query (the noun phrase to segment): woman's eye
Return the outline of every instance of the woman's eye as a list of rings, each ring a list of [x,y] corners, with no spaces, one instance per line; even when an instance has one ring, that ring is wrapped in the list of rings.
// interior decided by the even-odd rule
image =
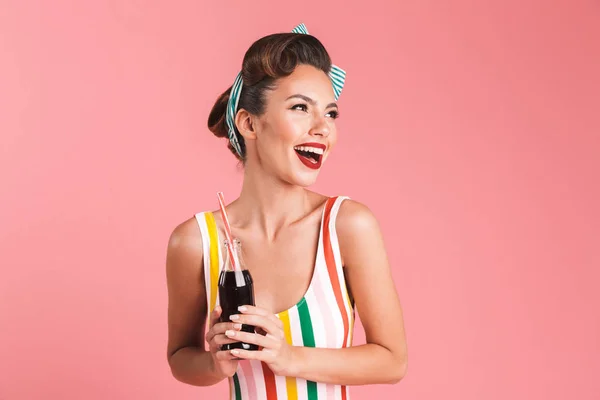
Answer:
[[[307,112],[308,110],[308,106],[305,104],[297,104],[291,107],[292,110],[300,110],[304,112]],[[339,116],[339,112],[334,110],[333,110],[325,114],[334,119],[337,119]]]
[[[292,109],[299,109],[303,111],[307,111],[307,106],[304,104],[297,104],[293,106]]]

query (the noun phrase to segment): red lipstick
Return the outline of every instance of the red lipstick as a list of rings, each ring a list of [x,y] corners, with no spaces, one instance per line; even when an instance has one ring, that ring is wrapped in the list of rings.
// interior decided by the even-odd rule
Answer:
[[[312,142],[307,143],[303,143],[295,146],[295,151],[298,157],[303,164],[309,168],[315,170],[319,169],[321,166],[324,153],[326,149],[326,145],[320,143]],[[323,150],[323,154],[319,154],[314,152],[310,152],[296,149],[298,147],[311,148]]]

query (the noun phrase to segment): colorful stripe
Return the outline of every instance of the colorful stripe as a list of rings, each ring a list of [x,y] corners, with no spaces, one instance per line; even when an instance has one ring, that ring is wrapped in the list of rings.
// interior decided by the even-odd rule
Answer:
[[[248,384],[248,380],[252,381],[252,377],[251,372],[249,377],[248,372],[243,366],[247,363],[242,362],[238,362],[238,367],[236,373],[239,379],[240,389],[242,395],[242,399],[246,399],[250,396],[251,398],[255,398],[255,391],[249,391]]]
[[[254,360],[250,360],[249,365],[251,366],[255,384],[256,388],[256,397],[254,398],[261,399],[267,399],[267,393],[266,382],[263,374],[262,365],[261,361]]]
[[[326,338],[325,347],[332,348],[340,348],[342,345],[343,325],[343,321],[338,309],[333,289],[326,266],[323,245],[323,225],[321,225],[321,230],[319,243],[317,251],[317,262],[318,267],[315,272],[315,279],[313,291],[317,304],[322,311],[322,325],[326,332]],[[322,219],[325,220],[325,211],[324,209]]]
[[[349,303],[345,281],[343,274],[343,267],[340,260],[335,258],[334,248],[339,251],[339,244],[337,241],[337,235],[335,229],[335,222],[340,203],[337,200],[329,204],[330,210],[324,223],[324,249],[326,262],[330,276],[339,310],[342,316],[344,324],[343,347],[349,347],[350,332],[349,311],[347,307]],[[342,384],[341,389],[342,400],[347,400],[347,387]]]
[[[288,400],[288,392],[286,384],[286,382],[288,378],[294,381],[295,383],[295,379],[290,377],[287,377],[275,374],[275,385],[277,392],[277,399],[280,400]]]
[[[310,320],[312,323],[314,342],[314,347],[322,348],[327,347],[326,320],[323,316],[322,311],[323,305],[318,302],[315,295],[316,288],[313,290],[309,290],[305,297],[305,301],[306,309],[309,310]],[[316,388],[317,394],[319,399],[327,399],[327,387],[333,387],[321,382],[316,382]],[[320,270],[317,276],[322,273]]]
[[[217,293],[218,291],[217,286],[219,282],[219,255],[218,253],[219,249],[217,245],[218,241],[217,236],[217,227],[215,223],[215,219],[212,213],[205,213],[206,225],[208,228],[208,235],[210,239],[210,289],[210,306],[209,310],[212,311],[215,307],[217,299]]]
[[[237,373],[233,375],[233,379],[232,379],[234,386],[235,396],[235,400],[240,400],[242,399],[240,386],[239,379]]]
[[[353,308],[349,297],[345,279],[339,246],[336,228],[335,224],[337,217],[343,198],[337,198],[332,208],[330,220],[328,225],[330,233],[329,236],[331,243],[332,252],[335,261],[335,265],[339,266],[336,270],[340,284],[340,288],[344,298],[345,311],[349,321],[349,331],[347,337],[345,335],[346,347],[349,347],[351,343],[351,335],[353,323]]]
[[[246,362],[239,362],[238,365],[239,366],[238,370],[240,370],[243,376],[246,389],[246,393],[256,397],[256,385],[252,368],[250,364]]]
[[[292,334],[291,329],[289,312],[287,310],[279,314],[279,318],[280,318],[283,324],[284,334],[286,341],[289,345],[293,345],[292,338]],[[286,377],[286,384],[287,396],[288,400],[298,400],[296,380],[294,377]]]
[[[342,347],[347,347],[347,341],[349,326],[348,316],[345,308],[339,279],[332,248],[330,237],[330,228],[329,226],[331,210],[335,202],[330,199],[327,204],[327,209],[323,226],[324,232],[323,239],[325,259],[337,304],[343,320],[344,331],[343,336],[343,343]]]
[[[302,335],[304,346],[309,347],[315,347],[314,334],[312,323],[309,310],[306,303],[304,298],[297,306],[299,315]]]
[[[295,346],[304,346],[300,317],[298,310],[298,307],[294,306],[288,312],[290,321],[290,325],[292,336],[292,344]],[[297,388],[298,399],[303,400],[308,399],[307,388],[307,380],[300,378],[296,378],[296,382]]]
[[[205,214],[203,213],[197,213],[195,216],[197,222],[201,233],[203,249],[203,273],[205,282],[206,296],[206,300],[207,308],[210,307],[211,288],[210,271],[210,243],[208,239],[208,230],[207,230]],[[208,312],[206,320],[207,320],[206,329],[210,324],[210,312]]]
[[[303,342],[305,347],[315,347],[315,340],[314,335],[313,326],[310,314],[306,301],[302,301],[297,305],[299,316]],[[309,399],[317,399],[317,387],[316,382],[311,381],[307,381],[307,393]]]
[[[216,304],[218,289],[219,261],[218,235],[214,217],[212,213],[205,213],[206,222],[207,226],[210,243],[210,275],[211,285],[210,292],[211,296],[210,301],[210,311],[211,313]]]
[[[274,374],[265,362],[261,362],[264,379],[266,390],[266,400],[277,400],[277,392],[275,378]]]
[[[319,267],[319,272],[315,276],[313,292],[315,298],[315,302],[321,306],[322,312],[322,321],[325,332],[325,345],[322,347],[332,348],[337,347],[336,338],[338,335],[337,328],[342,321],[338,313],[334,312],[335,302],[335,297],[328,295],[329,289],[324,285],[328,284],[328,276],[323,276],[323,272],[327,273],[327,271]],[[322,249],[320,249],[320,256],[322,259]],[[327,281],[323,279],[327,277]]]

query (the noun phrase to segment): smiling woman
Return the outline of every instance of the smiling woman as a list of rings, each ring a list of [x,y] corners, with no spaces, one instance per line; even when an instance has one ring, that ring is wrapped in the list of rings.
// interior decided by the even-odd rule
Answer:
[[[307,189],[316,179],[337,141],[338,98],[345,80],[345,72],[333,65],[322,43],[300,25],[291,33],[272,34],[255,41],[245,54],[241,71],[233,85],[218,97],[208,119],[208,127],[216,136],[226,138],[230,150],[244,164],[244,181],[240,196],[226,207],[232,232],[244,245],[244,260],[254,280],[256,306],[246,305],[228,321],[220,321],[221,310],[217,295],[217,278],[222,267],[221,238],[225,237],[220,211],[200,212],[175,228],[169,241],[166,266],[169,296],[169,327],[168,360],[173,374],[178,380],[192,385],[209,386],[228,378],[231,399],[347,399],[349,394],[348,386],[401,381],[407,370],[407,353],[402,310],[392,277],[378,222],[367,206],[343,196],[326,196]],[[352,345],[356,309],[364,326],[367,343],[359,346]],[[241,341],[261,346],[258,351],[224,350],[221,345]],[[256,332],[241,332],[241,324],[256,326]]]

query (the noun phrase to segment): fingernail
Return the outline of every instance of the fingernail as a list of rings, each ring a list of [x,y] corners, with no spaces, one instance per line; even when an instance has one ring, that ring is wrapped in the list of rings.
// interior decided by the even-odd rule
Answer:
[[[229,337],[231,337],[235,336],[235,332],[231,330],[226,330],[225,335]]]
[[[230,318],[232,320],[237,320],[239,319],[239,315],[231,315]]]
[[[248,310],[247,309],[245,306],[240,306],[239,305],[238,310],[243,312]]]
[[[239,355],[239,351],[235,349],[233,349],[229,352],[231,352],[231,354],[235,355]]]
[[[238,330],[242,328],[242,324],[238,323],[237,323],[233,325],[235,329],[239,329]]]

